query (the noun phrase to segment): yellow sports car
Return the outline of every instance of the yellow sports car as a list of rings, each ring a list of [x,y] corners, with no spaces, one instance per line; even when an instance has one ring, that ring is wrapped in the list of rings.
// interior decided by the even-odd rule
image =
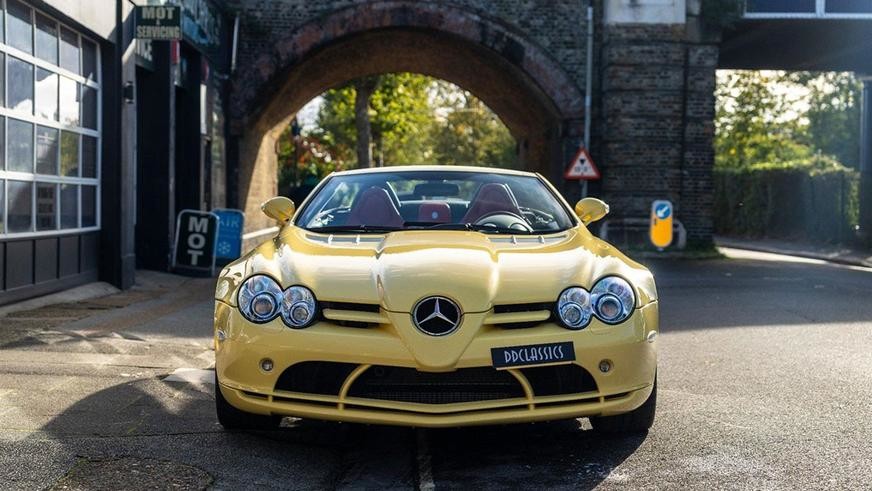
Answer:
[[[225,268],[217,281],[214,323],[217,416],[224,428],[265,428],[278,425],[283,416],[355,422],[432,427],[492,424],[589,417],[594,429],[604,431],[646,431],[655,415],[658,312],[657,294],[651,272],[590,233],[585,225],[603,217],[609,209],[601,200],[585,198],[572,209],[540,174],[486,168],[415,166],[337,172],[324,179],[297,211],[289,199],[277,197],[263,204],[263,212],[283,225],[276,236]]]

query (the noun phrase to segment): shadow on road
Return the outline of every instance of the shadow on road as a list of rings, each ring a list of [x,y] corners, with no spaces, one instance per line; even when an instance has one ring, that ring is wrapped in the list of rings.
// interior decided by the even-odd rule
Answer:
[[[48,436],[61,444],[68,459],[79,457],[58,485],[81,489],[109,487],[134,464],[136,473],[126,472],[125,489],[154,489],[156,481],[176,489],[199,489],[205,481],[222,488],[338,489],[412,489],[419,486],[421,451],[430,456],[433,475],[439,486],[488,489],[525,488],[591,488],[609,477],[611,472],[640,446],[645,437],[599,439],[593,432],[581,429],[577,420],[538,424],[442,430],[425,430],[286,419],[281,429],[271,432],[225,432],[215,420],[212,387],[170,383],[155,379],[143,379],[106,388],[75,403],[45,425],[36,440]],[[174,466],[179,469],[177,477],[167,471]]]

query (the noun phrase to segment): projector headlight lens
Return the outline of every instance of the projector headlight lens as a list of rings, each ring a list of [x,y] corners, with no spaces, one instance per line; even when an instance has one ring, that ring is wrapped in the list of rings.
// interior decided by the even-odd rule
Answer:
[[[620,277],[610,276],[600,279],[591,290],[591,300],[594,315],[602,321],[609,324],[616,324],[624,321],[632,314],[635,304],[635,294],[629,283]]]
[[[284,291],[281,310],[281,314],[284,321],[288,326],[297,329],[307,327],[314,320],[316,312],[316,302],[313,293],[307,288],[300,286],[293,286]]]
[[[570,287],[563,291],[559,298],[557,306],[557,313],[564,326],[569,329],[576,330],[584,328],[589,322],[592,314],[591,299],[589,292],[579,287]]]
[[[254,275],[245,281],[240,287],[237,298],[239,310],[247,320],[257,323],[264,323],[273,320],[279,313],[282,297],[282,291],[278,283],[270,277],[263,275]]]

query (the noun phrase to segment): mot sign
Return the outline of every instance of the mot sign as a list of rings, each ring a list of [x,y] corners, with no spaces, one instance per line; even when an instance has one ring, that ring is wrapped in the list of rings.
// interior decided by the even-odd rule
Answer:
[[[178,40],[182,38],[182,14],[180,6],[164,5],[150,5],[148,6],[137,6],[135,12],[135,38],[139,39],[156,40]]]
[[[186,270],[213,273],[216,256],[215,252],[219,226],[219,217],[213,213],[194,210],[183,210],[178,214],[173,260],[173,268],[177,270]]]

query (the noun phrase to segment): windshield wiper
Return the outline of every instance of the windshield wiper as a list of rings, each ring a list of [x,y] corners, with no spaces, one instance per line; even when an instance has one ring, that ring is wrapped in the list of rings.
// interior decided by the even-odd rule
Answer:
[[[427,230],[446,230],[469,231],[475,231],[485,233],[511,234],[518,235],[529,235],[537,232],[492,225],[484,225],[469,223],[445,223],[443,224],[437,224],[424,228]]]
[[[337,226],[325,226],[306,229],[311,232],[322,233],[386,233],[396,231],[403,230],[403,227],[384,226],[362,225],[341,225]]]

